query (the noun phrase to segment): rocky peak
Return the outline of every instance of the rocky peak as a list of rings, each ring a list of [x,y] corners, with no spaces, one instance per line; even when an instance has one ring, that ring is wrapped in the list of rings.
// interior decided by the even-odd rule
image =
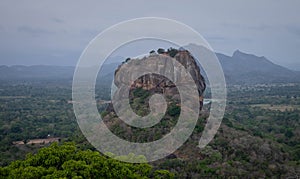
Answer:
[[[239,50],[235,50],[233,53],[232,57],[240,57],[246,55],[248,55],[244,53]]]
[[[250,59],[248,60],[254,59],[258,59],[258,58],[262,60],[268,60],[263,56],[259,57],[255,55],[242,52],[239,50],[235,50],[232,56],[232,57],[238,59]]]
[[[158,60],[171,60],[171,58],[174,58],[185,67],[192,77],[198,89],[200,106],[202,107],[203,103],[203,93],[206,87],[204,79],[200,72],[200,69],[192,55],[186,50],[182,49],[177,50],[175,49],[169,49],[167,52],[159,49],[157,54],[151,51],[150,55],[141,59],[128,59],[121,65],[116,69],[115,73],[115,77],[114,81],[116,86],[119,87],[120,83],[126,83],[123,74],[119,74],[119,70],[123,65],[126,69],[126,63],[130,61],[135,63],[139,63],[139,61],[145,61],[147,64],[147,59],[154,58]],[[176,100],[180,99],[176,86],[168,79],[160,75],[154,74],[148,74],[139,78],[131,83],[131,89],[142,88],[149,91],[159,92]],[[180,72],[177,72],[174,67],[150,63],[146,65],[151,65],[159,71],[163,71],[167,70],[172,72],[175,76],[180,74]],[[141,69],[131,69],[131,71],[137,71]],[[137,68],[141,68],[141,67],[137,65]]]

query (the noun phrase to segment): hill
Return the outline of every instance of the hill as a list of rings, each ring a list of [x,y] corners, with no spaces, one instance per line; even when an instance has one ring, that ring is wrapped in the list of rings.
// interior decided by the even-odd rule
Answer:
[[[296,83],[300,82],[300,71],[294,71],[276,64],[275,64],[268,59],[267,58],[245,53],[238,50],[233,53],[232,57],[221,53],[216,53],[216,57],[217,56],[223,69],[227,84],[260,84],[283,83]],[[72,80],[75,67],[69,66],[51,66],[43,65],[27,66],[18,65],[14,66],[0,66],[0,80],[6,80],[10,81],[15,80]],[[118,57],[119,58],[113,58],[104,64],[99,74],[99,76],[105,77],[105,81],[111,81],[115,70],[120,63],[122,58]],[[207,80],[205,73],[204,72],[204,76]],[[201,69],[202,73],[205,70]],[[123,62],[125,59],[123,57]]]
[[[227,82],[233,84],[248,84],[269,83],[283,83],[296,82],[300,82],[300,72],[294,71],[273,63],[265,57],[259,57],[251,54],[247,54],[238,50],[233,53],[232,57],[219,53],[216,54],[222,66]]]

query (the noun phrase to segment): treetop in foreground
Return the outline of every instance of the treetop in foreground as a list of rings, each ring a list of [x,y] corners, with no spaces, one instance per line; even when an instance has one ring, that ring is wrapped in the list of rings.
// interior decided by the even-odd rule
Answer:
[[[65,143],[61,145],[54,143],[50,146],[39,150],[36,155],[28,154],[25,160],[19,160],[12,162],[9,166],[0,168],[0,178],[25,178],[29,179],[44,178],[112,178],[174,178],[173,174],[166,170],[154,170],[150,164],[132,164],[120,162],[116,160],[102,155],[98,152],[89,150],[79,150],[74,143]]]

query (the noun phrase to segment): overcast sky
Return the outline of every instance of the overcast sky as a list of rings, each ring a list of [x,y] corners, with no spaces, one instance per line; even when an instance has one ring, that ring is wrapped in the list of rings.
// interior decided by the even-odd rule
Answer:
[[[22,64],[26,65],[39,64],[64,65],[75,65],[80,55],[89,42],[99,33],[103,30],[119,22],[134,18],[151,16],[164,17],[180,21],[190,26],[201,33],[215,51],[230,55],[238,49],[244,52],[266,57],[275,63],[300,70],[300,1],[296,0],[256,0],[240,1],[236,0],[204,1],[169,1],[165,0],[157,1],[136,0],[126,1],[122,0],[116,1],[55,1],[51,0],[45,1],[27,1],[1,0],[0,5],[0,65],[9,65]]]

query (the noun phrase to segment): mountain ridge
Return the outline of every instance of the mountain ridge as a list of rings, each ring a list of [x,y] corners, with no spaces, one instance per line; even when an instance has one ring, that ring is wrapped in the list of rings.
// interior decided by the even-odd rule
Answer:
[[[237,49],[231,56],[220,53],[215,53],[218,58],[221,65],[223,69],[227,84],[249,84],[272,83],[281,83],[300,82],[300,71],[292,70],[274,63],[263,56],[258,56],[251,54],[245,53]],[[0,80],[10,80],[43,79],[43,78],[50,79],[72,79],[75,70],[75,66],[65,66],[43,65],[33,65],[29,66],[21,65],[14,65],[10,66],[4,65],[0,65]],[[114,71],[118,66],[122,62],[117,63],[115,59],[112,63],[108,63],[104,64],[100,73],[99,72],[100,76],[112,75]],[[118,59],[122,59],[119,56]]]
[[[226,79],[230,83],[236,83],[241,84],[246,82],[251,84],[262,83],[273,83],[296,82],[300,82],[299,78],[300,76],[300,72],[289,69],[274,63],[263,56],[260,57],[252,54],[249,54],[236,50],[231,57],[220,53],[216,53],[219,60],[223,69]]]

